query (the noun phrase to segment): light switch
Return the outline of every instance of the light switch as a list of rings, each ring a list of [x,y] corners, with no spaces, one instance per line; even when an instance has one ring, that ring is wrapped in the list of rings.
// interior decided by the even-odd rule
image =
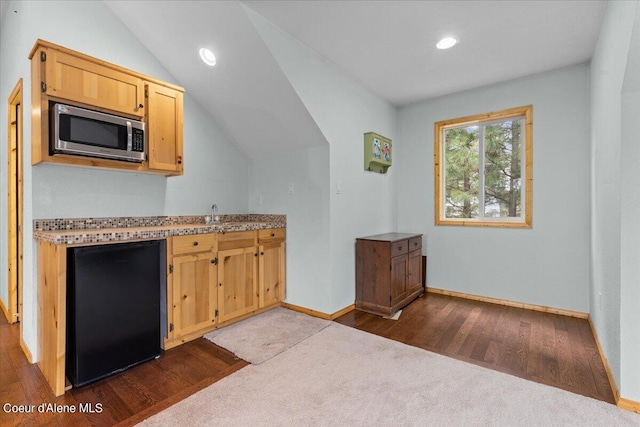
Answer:
[[[290,194],[294,194],[294,184],[293,182],[289,182],[288,193]]]
[[[258,206],[262,206],[263,204],[263,200],[262,195],[258,195],[257,198],[257,204]]]

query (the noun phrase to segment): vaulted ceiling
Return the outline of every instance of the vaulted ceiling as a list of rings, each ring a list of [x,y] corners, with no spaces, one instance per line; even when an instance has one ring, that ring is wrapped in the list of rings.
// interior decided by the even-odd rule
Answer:
[[[604,1],[346,1],[257,1],[243,3],[359,80],[372,91],[396,105],[402,105],[442,95],[589,61],[594,50],[606,5]],[[436,42],[444,36],[453,36],[461,42],[452,49],[443,51],[435,48]]]
[[[113,11],[186,90],[212,117],[248,157],[257,158],[291,149],[319,146],[326,143],[320,131],[253,26],[242,5],[234,1],[160,1],[150,8],[150,2],[144,1],[111,1],[105,2]],[[215,53],[218,62],[214,68],[202,63],[198,53],[199,47],[210,47]]]
[[[373,93],[397,106],[447,94],[589,61],[593,53],[606,5],[605,1],[221,1],[109,1],[105,2],[188,92],[223,128],[248,156],[255,158],[278,151],[327,144],[322,134],[251,22],[245,8],[249,8],[292,36],[360,82]],[[198,48],[210,46],[218,57],[217,65],[212,68],[205,66],[198,57]],[[451,35],[461,40],[457,46],[445,51],[436,50],[434,44],[445,35]]]

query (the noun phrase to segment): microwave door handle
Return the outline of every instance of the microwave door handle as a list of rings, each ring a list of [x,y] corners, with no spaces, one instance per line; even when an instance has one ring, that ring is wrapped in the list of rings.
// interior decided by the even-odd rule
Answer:
[[[127,121],[127,152],[131,152],[132,150],[132,125],[130,121]]]

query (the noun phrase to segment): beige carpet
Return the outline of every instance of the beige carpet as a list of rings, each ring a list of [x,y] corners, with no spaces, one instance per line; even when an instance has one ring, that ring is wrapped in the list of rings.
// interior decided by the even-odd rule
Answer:
[[[212,332],[205,335],[205,338],[230,351],[240,358],[253,364],[260,364],[315,334],[329,325],[330,321],[317,318],[279,307],[272,310]]]
[[[600,426],[640,426],[640,415],[620,409],[613,405],[452,359],[338,324],[332,323],[317,333],[261,364],[248,366],[145,421],[143,426],[206,426],[210,425],[247,426]]]

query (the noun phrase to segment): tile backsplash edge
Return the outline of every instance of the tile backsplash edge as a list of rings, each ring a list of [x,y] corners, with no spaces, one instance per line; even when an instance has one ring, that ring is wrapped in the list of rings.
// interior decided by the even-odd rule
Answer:
[[[92,218],[70,218],[48,219],[39,219],[33,220],[33,231],[92,230],[110,228],[133,228],[188,224],[204,224],[205,220],[204,216],[149,216],[147,217],[114,217]],[[256,214],[233,214],[229,215],[220,215],[220,222],[258,221],[272,223],[278,223],[286,226],[286,215]]]

